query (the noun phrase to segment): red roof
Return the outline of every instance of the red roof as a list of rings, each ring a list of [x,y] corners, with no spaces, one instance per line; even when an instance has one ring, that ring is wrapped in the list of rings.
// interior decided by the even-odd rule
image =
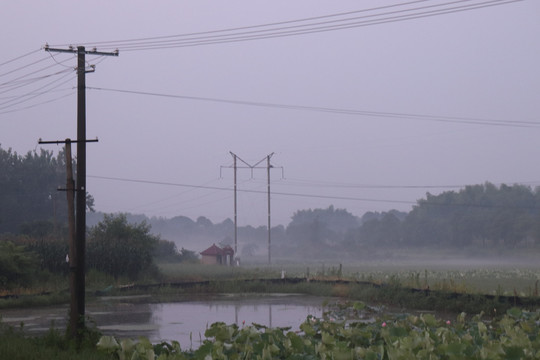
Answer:
[[[223,255],[233,255],[234,253],[233,249],[229,246],[227,246],[223,249],[220,248],[214,244],[212,246],[205,250],[200,253],[202,255],[212,256]]]
[[[232,255],[230,256],[234,255],[234,250],[228,245],[226,246],[222,249],[224,255]]]

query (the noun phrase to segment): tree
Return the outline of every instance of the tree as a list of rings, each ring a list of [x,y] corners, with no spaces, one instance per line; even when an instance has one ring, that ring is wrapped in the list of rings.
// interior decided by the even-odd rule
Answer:
[[[37,261],[33,255],[25,251],[24,246],[16,245],[10,241],[0,241],[0,289],[9,289],[16,286],[23,286],[27,285],[32,281],[32,277],[37,267]]]
[[[144,272],[151,270],[153,263],[153,258],[154,250],[159,241],[159,237],[150,234],[150,226],[145,222],[134,225],[128,223],[127,218],[125,214],[114,215],[105,215],[103,220],[90,230],[87,246],[87,257],[86,261],[88,268],[92,268],[112,275],[116,278],[120,276],[128,276],[134,280]]]
[[[368,212],[362,218],[363,225],[356,230],[348,233],[347,238],[348,244],[356,237],[356,241],[359,245],[378,246],[395,246],[400,245],[402,234],[401,220],[397,217],[400,213],[396,211],[391,211],[389,212],[378,213]]]
[[[293,214],[291,223],[288,225],[293,225],[318,222],[324,223],[327,228],[332,231],[341,233],[351,228],[358,227],[360,223],[359,219],[344,209],[335,209],[331,204],[327,209],[301,210],[298,211]]]
[[[185,262],[194,263],[199,261],[197,254],[193,251],[188,250],[183,248],[179,251],[175,243],[171,241],[159,239],[153,254],[157,261],[164,262],[174,263],[175,262]]]
[[[19,232],[21,224],[39,221],[49,221],[53,223],[67,223],[67,204],[64,193],[59,193],[57,189],[66,185],[66,167],[64,150],[60,150],[57,155],[53,157],[53,152],[42,149],[28,152],[25,156],[21,156],[9,149],[5,150],[0,147],[0,233],[8,232],[15,233]],[[87,205],[93,211],[94,201],[92,196],[87,193]]]
[[[445,246],[467,246],[480,239],[484,245],[487,242],[504,244],[513,247],[517,245],[529,236],[538,236],[535,226],[540,210],[540,204],[538,196],[528,187],[521,185],[508,186],[503,184],[499,187],[489,183],[484,184],[468,186],[458,192],[452,191],[444,192],[438,195],[427,194],[426,199],[419,200],[417,204],[406,218],[404,226],[404,236],[405,242],[411,245],[439,244]]]

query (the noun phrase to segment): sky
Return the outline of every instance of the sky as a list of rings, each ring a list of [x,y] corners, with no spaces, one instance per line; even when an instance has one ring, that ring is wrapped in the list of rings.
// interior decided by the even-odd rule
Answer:
[[[100,140],[87,145],[87,190],[94,196],[96,210],[109,213],[124,212],[163,217],[185,216],[195,219],[203,215],[215,223],[234,217],[233,154],[238,157],[237,182],[237,213],[239,226],[268,224],[267,158],[270,154],[271,224],[287,225],[297,210],[334,207],[362,216],[366,211],[410,210],[426,193],[437,194],[480,183],[540,185],[539,150],[540,120],[540,0],[429,0],[417,1],[391,0],[335,1],[301,0],[157,1],[97,0],[87,3],[63,0],[41,1],[2,1],[0,15],[2,50],[0,57],[0,146],[22,154],[42,148],[57,152],[61,145],[38,145],[38,140],[76,139],[76,54],[44,51],[45,44],[56,50],[78,45],[104,52],[119,51],[119,57],[87,55],[85,60],[96,69],[86,75],[87,138]]]

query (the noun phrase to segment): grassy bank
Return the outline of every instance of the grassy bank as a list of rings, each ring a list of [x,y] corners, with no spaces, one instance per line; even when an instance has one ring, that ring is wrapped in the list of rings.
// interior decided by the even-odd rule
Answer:
[[[0,359],[13,360],[25,360],[29,359],[36,360],[70,360],[74,359],[81,360],[106,360],[117,359],[117,357],[97,350],[95,346],[100,336],[97,332],[92,335],[85,336],[81,344],[77,345],[74,341],[66,338],[63,333],[53,329],[49,330],[45,335],[37,337],[30,337],[21,329],[6,326],[0,322]]]
[[[160,264],[161,277],[157,278],[143,278],[134,283],[131,279],[116,278],[95,272],[87,273],[87,300],[102,295],[150,294],[153,302],[173,301],[180,296],[192,296],[196,294],[241,293],[301,293],[322,296],[334,296],[403,308],[475,313],[482,311],[489,313],[495,309],[503,311],[510,306],[520,306],[534,309],[538,302],[539,292],[540,267],[523,267],[508,265],[496,267],[492,261],[480,267],[441,263],[434,265],[395,261],[397,262],[377,262],[358,264],[320,263],[264,265],[255,264],[238,267],[208,266],[197,264]],[[0,308],[42,306],[69,303],[68,278],[53,277],[49,283],[42,283],[36,289],[20,289],[15,296],[0,297]],[[272,281],[281,279],[282,274],[287,279],[310,279],[310,282]],[[347,285],[332,282],[337,280],[351,282]]]

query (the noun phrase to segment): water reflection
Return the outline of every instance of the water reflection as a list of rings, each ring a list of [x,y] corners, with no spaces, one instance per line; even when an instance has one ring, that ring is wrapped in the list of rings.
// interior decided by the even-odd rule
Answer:
[[[195,345],[190,342],[186,344],[184,339],[192,338],[193,343],[197,343],[204,338],[204,331],[210,324],[215,322],[234,323],[241,327],[255,323],[272,327],[290,327],[297,329],[308,315],[321,316],[322,312],[321,304],[323,300],[319,298],[311,298],[304,296],[274,296],[270,297],[256,297],[250,298],[214,300],[210,302],[169,303],[152,305],[153,311],[153,322],[160,325],[154,340],[164,339],[169,340],[179,340],[183,346]]]
[[[120,338],[131,338],[135,339],[139,336],[146,336],[153,342],[178,340],[183,348],[196,348],[204,337],[204,332],[209,325],[215,322],[234,323],[241,327],[255,323],[272,327],[291,327],[296,330],[308,315],[321,316],[324,298],[301,295],[266,294],[261,296],[253,295],[240,296],[227,295],[201,300],[194,300],[155,304],[148,304],[145,299],[139,299],[135,302],[127,297],[105,297],[88,304],[86,313],[103,333],[114,335]],[[3,322],[17,327],[22,320],[25,330],[31,333],[41,333],[47,331],[53,322],[54,327],[61,330],[65,329],[68,312],[68,305],[60,307],[51,307],[20,310],[12,309],[0,311]]]

